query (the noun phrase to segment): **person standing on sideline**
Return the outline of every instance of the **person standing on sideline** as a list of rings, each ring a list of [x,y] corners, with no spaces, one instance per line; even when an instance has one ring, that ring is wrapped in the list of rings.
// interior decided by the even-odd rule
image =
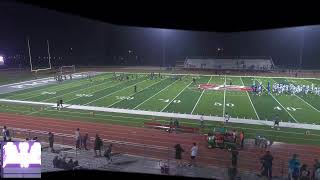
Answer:
[[[96,135],[95,142],[94,143],[94,147],[95,157],[98,157],[97,152],[98,150],[99,152],[99,156],[101,156],[101,149],[103,145],[103,142],[97,133]]]
[[[81,149],[80,145],[81,143],[80,129],[78,127],[77,130],[75,132],[76,148],[77,149]]]
[[[240,140],[240,144],[242,150],[244,146],[244,133],[245,132],[241,131],[239,136]]]
[[[272,165],[273,157],[270,153],[270,151],[266,151],[266,154],[262,157],[260,159],[262,163],[262,166],[263,170],[261,174],[262,176],[266,176],[268,179],[272,179]]]
[[[6,126],[4,126],[2,132],[3,137],[3,141],[6,142],[7,140],[7,130]]]
[[[108,164],[112,162],[112,157],[111,159],[112,155],[112,145],[111,143],[107,149],[106,149],[104,153],[104,158],[105,156]]]
[[[61,101],[57,100],[57,110],[61,109],[60,108],[60,102]]]
[[[85,150],[89,150],[87,147],[88,133],[87,133],[83,136],[82,140],[82,144]]]
[[[203,115],[204,117],[203,113],[200,118],[200,127],[203,128],[204,128],[204,119]]]
[[[230,117],[226,111],[224,118],[225,120],[225,124],[227,124],[230,118]]]
[[[197,153],[198,155],[198,147],[194,141],[192,148],[191,149],[191,161],[190,166],[194,166],[197,164],[195,164]]]
[[[54,142],[54,136],[52,132],[49,132],[49,145],[51,152],[54,152],[53,144]]]
[[[11,141],[11,138],[9,129],[6,129],[5,134],[6,132],[6,135],[7,141]]]
[[[60,108],[63,108],[63,101],[64,100],[60,99]]]
[[[177,144],[174,146],[175,150],[175,158],[177,161],[177,166],[181,166],[182,152],[183,154],[184,150],[181,146],[180,144]]]
[[[237,150],[233,150],[231,151],[232,155],[232,165],[233,167],[237,167],[237,160],[239,152]]]

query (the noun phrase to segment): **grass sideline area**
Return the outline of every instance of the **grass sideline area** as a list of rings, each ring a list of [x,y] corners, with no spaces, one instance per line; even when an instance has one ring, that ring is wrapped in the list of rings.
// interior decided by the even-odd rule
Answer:
[[[25,70],[7,70],[9,71],[4,70],[0,70],[0,85],[2,85],[7,84],[20,82],[30,80],[34,80],[35,78],[34,74],[29,71]],[[39,78],[49,77],[50,75],[46,72],[39,72],[37,75],[38,79]]]
[[[61,120],[65,119],[101,123],[123,125],[127,126],[142,127],[145,122],[151,122],[153,117],[151,116],[133,115],[114,113],[96,112],[93,116],[92,111],[76,110],[63,110],[65,109],[59,111],[53,108],[49,108],[47,109],[40,106],[18,105],[7,103],[0,103],[0,112],[10,113],[24,115],[29,115],[37,117],[47,117],[56,118]],[[314,130],[310,130],[310,134],[308,135],[305,134],[306,130],[302,129],[286,128],[281,128],[278,130],[272,128],[268,126],[258,125],[251,125],[232,123],[230,123],[224,127],[228,129],[235,129],[239,131],[242,130],[245,132],[247,138],[254,138],[257,134],[264,135],[269,138],[275,141],[280,142],[299,144],[320,145],[319,136],[320,138],[320,131]],[[222,127],[221,123],[217,122],[209,121],[205,121],[205,127],[202,131],[202,133],[206,134],[216,128]],[[195,127],[199,127],[199,122],[194,120],[180,119],[180,124],[184,126]],[[169,124],[170,118],[162,117],[157,117],[155,121],[165,124]]]

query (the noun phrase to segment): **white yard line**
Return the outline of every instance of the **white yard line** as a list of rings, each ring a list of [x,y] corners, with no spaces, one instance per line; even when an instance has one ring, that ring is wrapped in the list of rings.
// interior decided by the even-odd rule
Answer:
[[[191,112],[192,115],[197,106],[199,102],[205,91],[205,90],[204,88],[201,94],[193,108]],[[208,82],[207,83],[207,84],[211,81],[212,77],[213,76],[211,76]]]
[[[225,113],[225,109],[226,95],[226,89],[224,88],[224,98],[223,111],[222,117],[224,117]],[[226,75],[225,78],[224,87],[226,85]]]
[[[248,91],[246,91],[246,93],[249,99],[253,109],[254,109],[254,111],[258,120],[260,120],[260,119],[256,110],[253,104],[250,96],[249,95]],[[245,86],[241,77],[240,76],[241,83],[242,81],[243,86]]]
[[[141,90],[135,93],[128,95],[131,96],[132,96],[146,89],[150,88],[150,87],[159,83],[163,81],[164,80],[166,79],[163,79],[159,81],[151,84],[152,85],[148,86]],[[112,105],[106,106],[109,107],[113,106],[113,105],[118,103],[124,100],[125,99],[120,99],[119,101],[115,101],[117,102],[110,104]]]
[[[59,89],[58,87],[56,88],[49,89],[49,91],[55,91],[57,92],[65,90],[71,88],[79,87],[83,85],[87,84],[89,83],[83,82],[74,82],[78,85],[75,85],[71,87],[67,87]],[[90,86],[93,87],[105,84],[109,82],[113,82],[111,81],[110,81],[112,77],[110,77],[106,79],[108,81],[106,82],[102,82],[104,83],[97,84],[93,86]],[[37,95],[30,97],[22,99],[23,100],[25,100],[40,96],[44,95],[40,93],[40,95]],[[84,90],[90,88],[90,87],[86,87],[88,88],[81,89]],[[80,80],[84,80],[86,79],[82,79]],[[38,90],[36,91],[40,91],[42,90]],[[79,98],[81,97],[76,97]],[[48,99],[44,100],[45,101]],[[68,102],[70,101],[65,101]],[[42,91],[44,91],[43,89]]]
[[[90,92],[90,94],[97,93],[95,92],[103,91],[110,88],[114,87],[121,84],[122,83],[124,82],[119,82],[121,83],[117,83],[111,86],[98,90]],[[64,102],[69,102],[74,100],[77,99],[82,98],[80,97],[77,97],[70,99]],[[105,83],[99,84],[101,85],[107,83],[106,81]],[[93,86],[89,87],[87,88],[90,88],[95,87]],[[109,84],[111,82],[112,84],[112,81],[109,81]],[[85,89],[87,89],[86,87]]]
[[[91,86],[81,89],[81,88],[74,91],[71,91],[71,92],[56,96],[43,100],[44,102],[52,99],[64,96],[70,94],[74,93],[87,89],[101,85],[105,83],[108,83],[106,82],[105,82],[101,84],[98,84]]]
[[[183,89],[170,101],[160,112],[161,112],[167,108],[180,94],[188,87],[193,83],[191,82]]]
[[[52,78],[45,78],[49,80],[44,80],[42,79],[23,82],[19,83],[22,85],[24,85],[29,82],[37,82],[50,81],[50,82],[33,87],[30,87],[21,89],[21,90],[25,90],[28,89],[32,90],[32,88],[44,87],[43,89],[35,90],[30,92],[30,91],[19,94],[15,94],[7,97],[5,98],[15,98],[16,96],[32,94],[36,92],[40,92],[43,91],[49,87],[47,87],[45,86],[52,85],[58,85],[58,82]],[[80,80],[74,83],[81,84],[83,79],[78,78],[74,78],[74,80]],[[25,100],[31,98],[39,96],[37,95],[23,99]],[[58,87],[54,87],[51,89],[59,89]],[[68,80],[67,83],[72,83],[74,82],[70,82],[70,80]],[[74,75],[78,75],[81,73],[77,73]],[[65,89],[64,87],[63,89]]]
[[[273,96],[272,92],[270,92],[270,94],[277,103],[287,112],[292,119],[298,123],[299,123],[292,115],[278,100]],[[259,80],[255,78],[258,82],[262,84],[260,80],[259,82]],[[266,90],[267,90],[263,84],[262,87]]]
[[[77,82],[76,84],[72,84],[74,85],[70,87],[71,86],[67,87],[69,86],[63,88],[55,87],[52,88],[52,90],[49,86],[50,89],[46,90],[45,89],[39,90],[37,90],[33,92],[28,92],[32,94],[37,92],[40,94],[33,95],[35,96],[30,96],[26,98],[20,99],[22,100],[26,100],[37,97],[42,96],[45,94],[41,94],[41,91],[51,91],[49,92],[53,91],[57,92],[72,88],[79,87],[86,84],[85,82]],[[16,96],[22,95],[25,93],[21,93],[23,94],[19,94]]]
[[[296,95],[295,96],[308,105],[315,110],[315,111],[320,112],[320,111],[310,104],[304,100],[300,97]]]
[[[147,80],[148,79],[144,79],[146,80],[140,81],[132,85],[125,87],[127,88],[120,89],[112,93],[106,95],[99,98],[95,99],[94,100],[84,104],[82,105],[87,105],[97,101],[104,98],[109,96],[122,90],[127,89],[133,86],[143,82]]]
[[[165,88],[155,94],[144,101],[132,109],[136,109],[137,108],[149,100],[157,95],[163,91],[167,89],[177,82],[177,80],[174,81],[174,82],[170,84]]]

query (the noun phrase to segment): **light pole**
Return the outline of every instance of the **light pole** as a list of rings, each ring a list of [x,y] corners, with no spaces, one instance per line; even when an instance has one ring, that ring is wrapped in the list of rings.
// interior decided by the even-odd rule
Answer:
[[[162,66],[164,67],[165,66],[166,58],[166,30],[164,29],[162,29]]]
[[[304,29],[303,27],[302,31],[300,47],[299,56],[299,68],[302,69],[303,54],[304,44],[304,37],[305,31],[304,33]]]

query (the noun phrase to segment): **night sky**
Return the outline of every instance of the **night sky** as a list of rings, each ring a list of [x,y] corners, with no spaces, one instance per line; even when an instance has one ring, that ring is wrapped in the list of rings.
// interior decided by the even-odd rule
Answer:
[[[277,65],[286,66],[295,66],[299,65],[300,51],[303,43],[303,62],[302,66],[305,68],[320,68],[320,26],[313,26],[302,28],[288,28],[271,30],[227,33],[201,32],[178,30],[165,30],[150,28],[143,28],[120,26],[83,18],[78,16],[64,14],[50,10],[40,8],[22,4],[6,3],[0,3],[0,54],[6,56],[17,54],[23,54],[27,55],[27,48],[26,37],[30,38],[31,49],[34,56],[46,56],[46,39],[50,39],[51,56],[61,56],[64,58],[63,62],[56,63],[66,65],[70,64],[87,65],[117,65],[121,64],[132,65],[161,65],[163,48],[165,46],[166,58],[166,64],[174,64],[176,60],[181,60],[188,56],[213,56],[217,55],[217,48],[224,48],[222,56],[271,56]],[[303,32],[304,34],[304,44],[303,41]],[[130,49],[131,53],[127,53]]]

